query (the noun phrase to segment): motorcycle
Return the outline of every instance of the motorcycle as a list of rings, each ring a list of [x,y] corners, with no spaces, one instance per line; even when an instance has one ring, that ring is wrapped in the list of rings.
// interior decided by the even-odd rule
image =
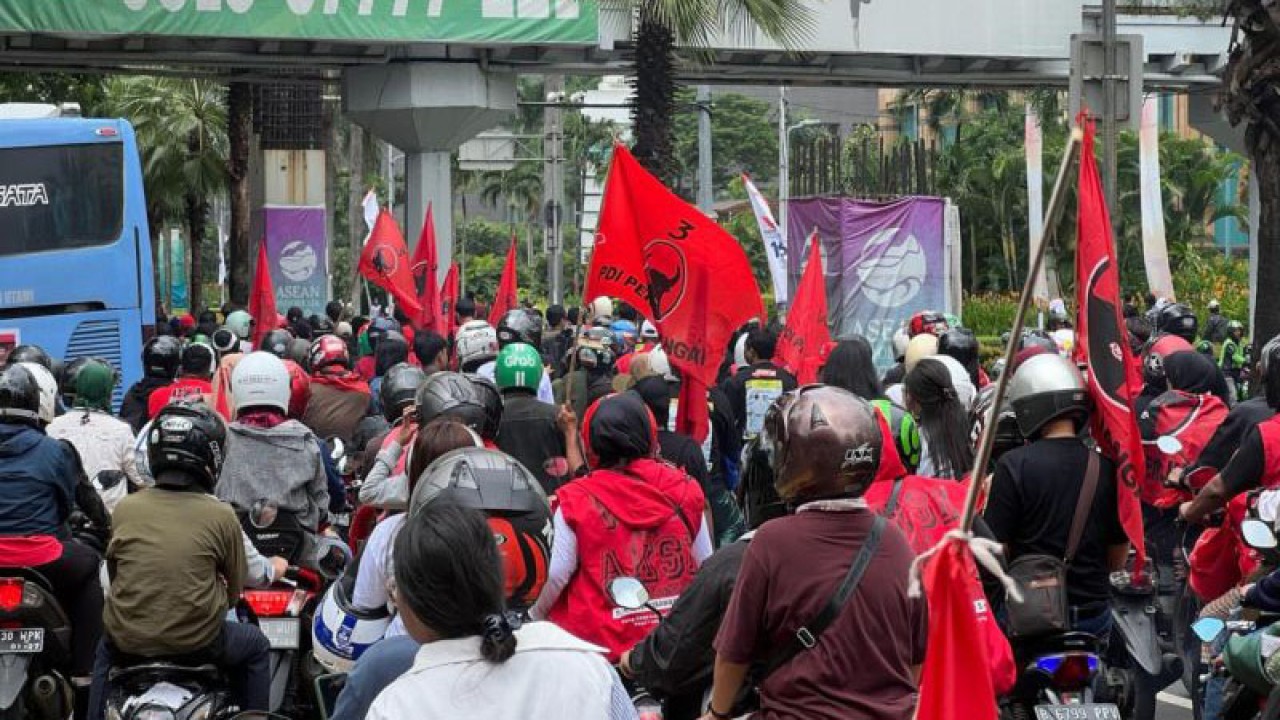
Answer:
[[[119,662],[109,670],[106,706],[106,717],[112,720],[222,720],[233,717],[239,710],[231,698],[228,682],[220,668],[213,664],[192,664],[163,661],[141,660],[138,664]]]
[[[641,581],[632,577],[618,577],[609,582],[607,591],[612,602],[622,611],[635,612],[646,610],[654,613],[660,623],[664,616],[650,601],[649,594]],[[663,720],[664,715],[662,703],[644,688],[628,682],[624,678],[624,683],[627,687],[637,714],[641,720]]]
[[[240,511],[242,524],[252,543],[263,555],[284,557],[290,564],[282,578],[268,588],[247,590],[242,593],[241,620],[256,624],[267,638],[271,649],[271,682],[270,707],[274,712],[284,708],[290,716],[305,715],[298,710],[314,705],[309,691],[315,679],[326,672],[313,658],[310,647],[310,629],[315,608],[328,583],[339,576],[351,560],[350,550],[340,540],[324,537],[313,539],[311,533],[299,523],[296,514],[281,510],[272,501],[258,500],[247,513]]]
[[[1094,685],[1103,667],[1097,638],[1090,634],[1081,632],[1066,632],[1027,642],[1019,654],[1021,669],[1014,689],[1002,703],[1001,717],[1013,720],[1057,720],[1062,717],[1077,720],[1120,720],[1122,714],[1116,704],[1096,701]]]
[[[54,595],[50,583],[38,572],[28,569],[5,569],[0,576],[0,720],[39,718],[43,720],[61,720],[70,716],[73,705],[73,690],[64,670],[71,656],[71,627],[68,619]]]

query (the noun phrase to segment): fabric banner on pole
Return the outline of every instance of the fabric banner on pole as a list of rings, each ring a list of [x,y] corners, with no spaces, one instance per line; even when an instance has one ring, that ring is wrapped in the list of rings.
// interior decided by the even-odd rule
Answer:
[[[323,315],[327,297],[328,284],[325,269],[327,265],[326,212],[324,207],[280,206],[264,207],[265,242],[277,307],[284,309],[295,306],[302,308],[306,315],[316,314]]]
[[[775,304],[784,304],[788,302],[787,266],[787,248],[767,202],[745,172],[742,177],[763,242],[774,289]]]
[[[1040,120],[1034,108],[1028,102],[1025,112],[1025,136],[1026,172],[1028,199],[1029,258],[1035,258],[1043,235],[1043,171],[1042,166],[1043,138]],[[1033,299],[1046,304],[1050,299],[1049,290],[1044,267],[1036,276],[1033,288]]]
[[[801,245],[813,230],[818,233],[823,251],[830,325],[836,339],[856,334],[865,336],[876,351],[875,360],[878,369],[893,365],[891,336],[917,311],[929,309],[950,312],[945,261],[944,199],[928,197],[909,197],[886,203],[877,203],[841,198],[816,198],[788,201],[788,275],[798,281],[801,269],[799,260],[806,256]]]
[[[1140,187],[1143,248],[1146,275],[1149,289],[1156,297],[1175,298],[1167,250],[1160,179],[1158,126],[1158,99],[1155,95],[1146,97],[1143,103],[1139,133]]]
[[[170,233],[167,262],[170,268],[169,273],[170,284],[169,309],[171,314],[185,314],[189,309],[189,289],[188,264],[186,250],[186,237],[179,229],[173,228]]]

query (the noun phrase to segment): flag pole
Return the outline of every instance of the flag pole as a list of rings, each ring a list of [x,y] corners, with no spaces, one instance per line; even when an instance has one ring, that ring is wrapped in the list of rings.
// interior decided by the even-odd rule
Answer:
[[[1013,373],[1012,366],[1027,312],[1034,294],[1035,280],[1041,270],[1046,250],[1064,210],[1067,191],[1067,177],[1077,161],[1083,137],[1083,129],[1074,125],[1071,130],[1046,211],[1037,250],[1031,260],[1029,271],[1020,296],[1008,344],[1004,351],[1005,370],[997,380],[991,404],[984,419],[983,432],[976,448],[976,455],[960,524],[960,530],[969,532],[976,512],[977,500],[986,482],[986,469],[990,460],[996,429],[995,417],[1003,403],[1009,381]]]

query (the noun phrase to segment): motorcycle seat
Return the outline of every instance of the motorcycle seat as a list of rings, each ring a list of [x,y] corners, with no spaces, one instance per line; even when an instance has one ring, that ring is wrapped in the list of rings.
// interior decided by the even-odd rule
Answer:
[[[113,666],[109,672],[109,680],[114,683],[140,676],[181,676],[212,681],[218,680],[221,676],[221,670],[218,666],[211,664],[192,665],[161,661],[147,661],[137,664],[124,664]]]

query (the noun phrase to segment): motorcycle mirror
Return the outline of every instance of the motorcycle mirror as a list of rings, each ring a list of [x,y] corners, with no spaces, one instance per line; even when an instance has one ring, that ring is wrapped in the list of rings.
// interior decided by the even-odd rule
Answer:
[[[335,436],[328,439],[327,443],[330,449],[330,457],[335,463],[339,463],[346,456],[346,449],[345,444],[340,438]]]
[[[1191,625],[1192,632],[1202,641],[1206,643],[1213,642],[1221,633],[1225,628],[1225,622],[1219,618],[1207,617],[1198,620]]]
[[[1183,445],[1175,436],[1159,436],[1156,441],[1157,448],[1165,455],[1175,455],[1183,451]]]
[[[316,568],[325,579],[332,581],[341,576],[352,561],[352,553],[348,546],[339,539],[328,537],[324,537],[317,541],[316,556]]]
[[[278,506],[274,501],[266,499],[258,499],[253,504],[249,514],[249,518],[251,523],[255,528],[264,529],[272,526],[276,521],[278,514]]]
[[[1264,550],[1276,548],[1278,543],[1275,534],[1267,523],[1257,519],[1246,519],[1241,524],[1241,532],[1247,545],[1255,549]]]
[[[614,604],[623,609],[630,610],[637,610],[644,607],[649,601],[649,595],[643,584],[637,579],[633,577],[619,577],[612,580],[608,586],[608,593]]]

